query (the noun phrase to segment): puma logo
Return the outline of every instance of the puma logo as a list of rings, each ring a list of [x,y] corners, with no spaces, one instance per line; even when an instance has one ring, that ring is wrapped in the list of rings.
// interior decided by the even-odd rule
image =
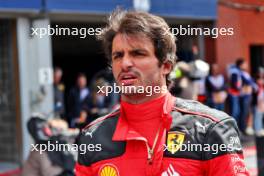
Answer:
[[[95,132],[96,128],[91,129],[89,132],[89,129],[86,133],[85,131],[85,136],[90,136],[92,139],[93,135],[92,137],[94,130]]]
[[[206,130],[207,125],[203,125],[198,121],[194,124],[201,129],[202,129],[202,130],[205,134]]]

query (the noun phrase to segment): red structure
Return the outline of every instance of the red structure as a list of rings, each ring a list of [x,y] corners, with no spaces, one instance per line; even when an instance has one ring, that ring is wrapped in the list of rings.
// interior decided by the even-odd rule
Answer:
[[[218,7],[218,18],[216,26],[219,28],[223,27],[230,28],[230,27],[234,28],[234,36],[219,36],[213,43],[210,38],[206,42],[206,46],[210,45],[211,50],[206,52],[208,56],[212,58],[214,55],[215,61],[220,67],[224,74],[227,65],[234,62],[238,57],[242,57],[246,59],[250,65],[252,73],[256,73],[258,66],[264,66],[264,0],[220,0]],[[213,61],[209,59],[209,63]]]

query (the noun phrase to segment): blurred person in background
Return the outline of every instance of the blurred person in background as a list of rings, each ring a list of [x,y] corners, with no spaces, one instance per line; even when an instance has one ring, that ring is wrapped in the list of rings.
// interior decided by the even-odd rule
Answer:
[[[54,81],[53,85],[54,93],[54,110],[55,116],[62,117],[64,117],[65,113],[65,107],[64,96],[64,92],[65,88],[63,83],[61,82],[63,74],[62,68],[56,67],[54,69]]]
[[[89,96],[90,92],[87,86],[87,80],[85,74],[81,73],[77,75],[76,86],[71,89],[69,93],[67,101],[68,103],[68,115],[70,127],[76,127],[77,124],[80,124],[85,123],[86,120],[88,115],[89,107]]]
[[[91,82],[92,86],[96,79],[97,80],[101,78],[105,81],[102,82],[104,82],[110,86],[112,86],[113,87],[116,83],[114,79],[113,74],[111,70],[111,66],[109,64],[108,67],[104,69],[101,70],[95,74]],[[120,94],[118,93],[114,93],[114,91],[113,91],[108,95],[110,98],[109,103],[111,103],[107,105],[111,108],[115,108],[115,106],[118,106],[120,101]]]
[[[74,165],[76,157],[76,151],[64,150],[60,150],[50,147],[50,149],[47,149],[49,143],[54,144],[73,144],[76,138],[79,133],[79,129],[72,129],[68,128],[67,122],[61,119],[55,118],[49,118],[38,113],[34,113],[31,117],[27,123],[27,128],[29,133],[33,139],[35,144],[34,149],[32,145],[32,147],[29,155],[22,168],[22,176],[74,176]],[[46,145],[46,150],[39,145]]]
[[[228,97],[229,108],[230,114],[233,118],[234,117],[237,122],[238,125],[241,124],[240,121],[241,120],[240,115],[240,91],[242,87],[242,77],[240,67],[242,63],[238,60],[235,64],[230,66],[227,71],[229,80]],[[241,130],[240,126],[239,127]]]
[[[180,98],[196,100],[197,98],[197,96],[193,90],[194,85],[193,84],[192,80],[191,80],[189,75],[190,73],[190,67],[187,62],[181,61],[179,62],[177,62],[175,66],[169,76],[171,81],[171,84],[169,85],[169,89],[173,96],[180,97]]]
[[[205,103],[206,99],[205,92],[205,79],[209,73],[209,68],[210,70],[209,64],[203,60],[199,59],[195,59],[195,60],[189,63],[190,67],[190,72],[189,76],[192,81],[193,85],[192,90],[196,96],[196,99],[193,100],[197,100],[202,103]]]
[[[177,62],[169,76],[171,82],[168,88],[172,94],[173,95],[182,98],[194,100],[199,100],[197,101],[203,102],[205,98],[204,97],[203,98],[205,89],[204,88],[204,79],[207,75],[209,70],[209,67],[207,63],[201,60],[198,59],[194,61],[193,62],[187,63],[183,61]]]
[[[228,73],[230,81],[230,86],[228,90],[229,96],[230,114],[236,119],[238,126],[240,130],[243,134],[252,134],[252,132],[251,128],[247,128],[247,117],[249,116],[251,104],[253,89],[256,89],[257,87],[252,78],[248,72],[248,65],[246,61],[242,58],[238,58],[236,61],[235,65],[233,65],[229,68]]]
[[[238,63],[241,73],[242,85],[240,93],[240,112],[239,121],[238,125],[239,125],[241,131],[246,134],[251,135],[254,133],[253,129],[248,122],[251,120],[250,117],[252,117],[251,114],[251,109],[252,93],[257,90],[257,86],[253,79],[249,73],[248,63],[242,58],[239,58],[236,62]]]
[[[259,137],[260,136],[264,136],[263,120],[264,112],[264,77],[263,73],[259,73],[258,75],[257,73],[256,82],[258,87],[257,91],[255,91],[254,90],[252,103],[253,107],[253,122],[255,133],[255,135]]]
[[[219,110],[224,111],[225,107],[225,101],[227,97],[227,94],[225,90],[226,88],[225,83],[225,79],[223,75],[221,74],[220,73],[217,64],[212,64],[210,67],[210,71],[208,76],[206,78],[205,82],[207,98],[207,104],[211,107]]]
[[[195,85],[197,90],[197,101],[202,102],[200,103],[206,104],[207,97],[206,96],[206,91],[205,82],[205,78],[201,78],[201,79],[195,81]]]
[[[110,82],[109,84],[103,77],[97,77],[99,78],[95,79],[93,83],[92,83],[90,96],[89,101],[89,117],[87,120],[88,123],[96,119],[97,117],[105,115],[105,114],[110,112],[111,108],[111,99],[110,92],[107,96],[106,91],[106,87],[110,86]],[[103,91],[99,91],[99,87],[103,89]]]

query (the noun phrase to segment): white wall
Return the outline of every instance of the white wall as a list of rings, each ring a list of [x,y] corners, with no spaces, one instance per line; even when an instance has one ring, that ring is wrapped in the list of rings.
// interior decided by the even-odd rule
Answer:
[[[51,36],[47,35],[41,38],[37,36],[32,36],[31,27],[37,28],[46,27],[51,23],[48,19],[39,19],[31,21],[26,18],[17,18],[17,40],[18,50],[19,72],[20,85],[21,105],[22,138],[23,148],[23,159],[26,159],[30,150],[31,144],[33,142],[30,137],[26,127],[26,124],[30,117],[32,113],[36,112],[48,114],[48,113],[52,112],[53,106],[53,91],[51,82],[45,82],[41,83],[39,78],[39,74],[40,70],[51,70],[52,68]],[[41,86],[44,90],[45,94],[41,93]]]

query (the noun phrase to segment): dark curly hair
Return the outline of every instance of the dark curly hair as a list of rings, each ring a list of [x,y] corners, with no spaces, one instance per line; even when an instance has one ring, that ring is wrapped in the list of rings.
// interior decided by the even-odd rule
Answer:
[[[158,58],[160,67],[164,62],[170,62],[174,67],[176,60],[176,38],[171,32],[169,27],[165,20],[160,17],[144,12],[128,11],[117,9],[110,16],[108,20],[107,25],[102,31],[101,35],[98,36],[98,39],[102,41],[104,51],[111,64],[112,46],[112,42],[115,36],[119,33],[127,35],[134,35],[138,36],[142,35],[150,39],[153,43],[155,51],[155,56]],[[166,77],[168,84],[168,74]]]

